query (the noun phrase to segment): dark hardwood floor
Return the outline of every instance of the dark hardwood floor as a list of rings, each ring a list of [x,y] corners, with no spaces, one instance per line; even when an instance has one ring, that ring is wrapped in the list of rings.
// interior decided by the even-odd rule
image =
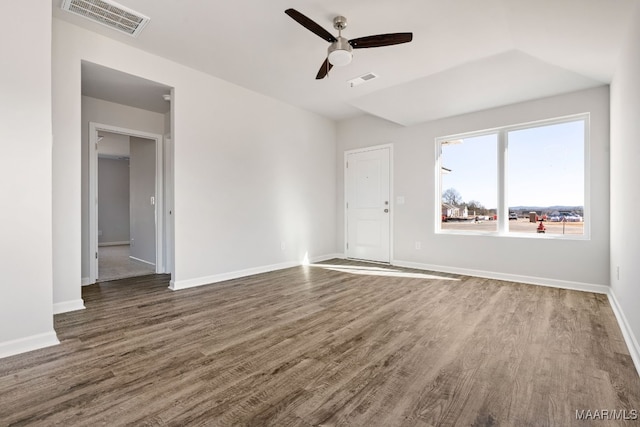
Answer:
[[[577,426],[640,425],[640,420],[576,420],[576,411],[626,410],[628,419],[640,406],[640,381],[605,295],[336,260],[320,265],[299,267],[176,292],[167,289],[168,276],[146,276],[83,287],[86,310],[54,316],[60,345],[0,360],[0,425],[117,426],[121,425],[428,426]]]

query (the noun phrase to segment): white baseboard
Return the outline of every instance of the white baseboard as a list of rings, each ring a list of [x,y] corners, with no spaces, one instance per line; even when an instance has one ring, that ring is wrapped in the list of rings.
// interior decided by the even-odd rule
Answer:
[[[622,310],[612,289],[610,287],[608,293],[607,293],[610,304],[615,315],[632,359],[638,374],[640,375],[640,346]]]
[[[0,343],[0,358],[7,357],[26,352],[59,344],[60,343],[54,331],[30,336],[14,340]]]
[[[130,259],[144,263],[155,267],[156,264],[152,262],[148,261],[138,258],[131,256],[129,256]]]
[[[332,259],[345,259],[344,254],[336,253],[332,254],[329,254],[321,256],[315,257],[309,260],[311,264],[312,263],[317,263],[325,261]]]
[[[289,261],[276,264],[257,267],[241,270],[214,275],[178,281],[171,280],[169,287],[172,290],[180,290],[230,280],[253,275],[275,271],[302,265],[302,262],[294,261]],[[339,258],[340,254],[328,254],[310,258],[308,262],[313,263],[320,262],[335,258]]]
[[[114,242],[101,242],[97,245],[100,247],[107,246],[113,246],[130,245],[130,241],[118,241]]]
[[[258,267],[225,273],[214,275],[184,280],[175,281],[171,280],[169,288],[173,290],[178,290],[190,288],[234,279],[288,268],[294,267],[300,265],[300,263],[294,262],[286,262],[277,264]]]
[[[86,286],[90,285],[95,283],[91,281],[89,277],[83,277],[81,280],[81,286]]]
[[[66,301],[53,304],[53,314],[58,314],[85,309],[84,302],[82,299],[77,299],[79,300]]]
[[[553,279],[493,272],[460,268],[432,265],[406,261],[396,260],[392,264],[397,266],[439,272],[501,280],[529,284],[573,290],[603,294],[608,294],[610,288],[607,285],[593,284]]]

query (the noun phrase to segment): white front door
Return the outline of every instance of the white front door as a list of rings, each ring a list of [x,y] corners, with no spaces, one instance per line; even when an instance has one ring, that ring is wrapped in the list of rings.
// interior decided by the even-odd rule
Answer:
[[[391,147],[384,147],[370,150],[347,153],[345,166],[346,186],[346,254],[347,258],[351,258],[383,262],[390,262],[390,151]]]

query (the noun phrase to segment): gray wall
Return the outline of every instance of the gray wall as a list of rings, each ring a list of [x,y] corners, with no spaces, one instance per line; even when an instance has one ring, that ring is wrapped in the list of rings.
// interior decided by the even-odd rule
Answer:
[[[81,61],[86,60],[175,88],[171,128],[175,157],[175,266],[173,282],[176,288],[208,283],[236,272],[277,267],[335,254],[336,155],[335,150],[335,123],[327,119],[103,36],[54,18],[53,33],[53,77],[54,193],[65,193],[54,227],[58,230],[55,293],[59,298],[80,296],[79,259],[83,255],[83,271],[88,274],[88,226],[80,227],[81,218],[87,219],[88,193],[80,184],[89,178],[85,164],[80,175],[80,162],[87,158],[86,122],[91,119],[97,122],[160,134],[164,133],[164,115],[124,107],[100,109],[92,116],[92,106],[112,104],[81,96]],[[145,128],[144,117],[154,116],[153,129]],[[159,130],[154,128],[158,114]]]
[[[640,371],[640,311],[637,306],[640,301],[640,264],[638,258],[640,251],[640,228],[637,223],[640,212],[640,200],[638,186],[640,179],[640,169],[638,165],[640,154],[640,6],[634,17],[633,30],[629,35],[627,44],[622,49],[617,71],[611,85],[611,217],[611,286],[616,299],[624,314],[625,321],[635,342],[635,365]]]
[[[155,196],[155,164],[156,160],[155,149],[155,141],[131,136],[130,141],[130,238],[131,245],[130,250],[130,256],[154,264],[156,263],[155,204],[151,204],[151,198]]]
[[[129,192],[129,159],[98,158],[98,226],[99,230],[98,237],[99,244],[129,242],[130,225]]]
[[[604,87],[497,108],[408,127],[404,127],[369,116],[340,122],[338,129],[338,164],[342,166],[344,150],[392,143],[394,148],[393,175],[394,196],[404,196],[406,203],[394,206],[394,223],[393,260],[441,270],[478,274],[485,272],[491,275],[568,286],[596,285],[601,287],[609,284],[609,88]],[[435,138],[443,136],[575,114],[591,111],[589,182],[591,215],[587,220],[591,228],[590,240],[542,239],[538,238],[452,235],[436,234],[435,179]],[[338,244],[343,245],[343,196],[341,191],[338,206]],[[343,189],[343,169],[340,167],[338,188]],[[415,247],[415,241],[421,241],[421,250]]]

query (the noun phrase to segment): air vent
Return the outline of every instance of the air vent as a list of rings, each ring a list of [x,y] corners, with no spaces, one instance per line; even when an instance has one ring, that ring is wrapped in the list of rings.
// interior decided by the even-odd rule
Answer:
[[[134,37],[137,37],[149,21],[149,18],[141,14],[110,0],[63,0],[62,9],[75,14]]]
[[[373,73],[368,73],[347,81],[351,87],[354,87],[372,80],[378,77],[380,77],[379,76]]]

